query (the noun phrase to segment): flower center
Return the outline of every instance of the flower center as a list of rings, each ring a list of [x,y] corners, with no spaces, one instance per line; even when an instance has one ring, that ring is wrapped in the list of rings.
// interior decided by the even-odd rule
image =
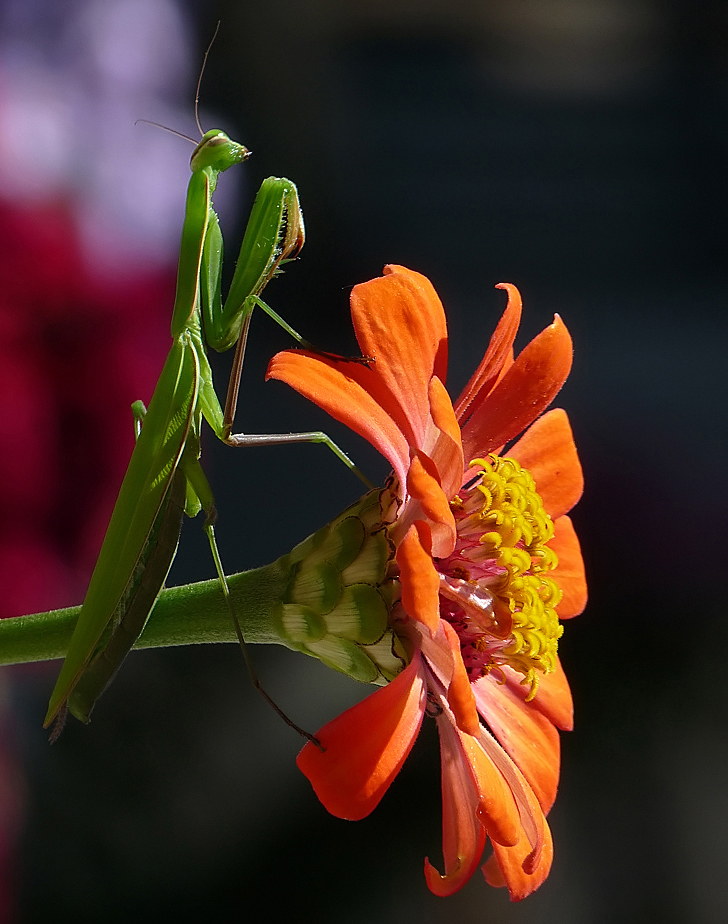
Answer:
[[[451,557],[439,560],[441,615],[451,623],[459,635],[464,662],[472,682],[491,672],[497,672],[503,680],[502,666],[507,665],[524,675],[522,682],[530,687],[526,700],[535,697],[539,672],[548,673],[555,669],[558,641],[563,631],[555,611],[562,594],[555,580],[547,574],[558,565],[557,556],[548,545],[554,534],[553,522],[546,512],[531,475],[514,460],[492,454],[486,459],[475,459],[469,464],[474,473],[451,503],[457,526],[457,542]]]

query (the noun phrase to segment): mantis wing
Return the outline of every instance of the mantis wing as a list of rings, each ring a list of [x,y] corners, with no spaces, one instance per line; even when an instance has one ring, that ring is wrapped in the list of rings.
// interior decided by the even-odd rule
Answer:
[[[133,593],[144,571],[147,544],[161,514],[191,428],[199,390],[199,367],[197,355],[190,343],[189,334],[185,333],[174,341],[153,396],[140,434],[133,451],[65,660],[51,697],[44,727],[50,724],[68,698],[90,661],[104,631],[111,622],[114,629],[122,619],[128,606],[127,597]]]
[[[78,679],[68,698],[68,710],[81,721],[87,723],[96,701],[108,686],[142,631],[164,584],[177,550],[185,508],[187,480],[180,464],[171,479],[171,483],[135,570],[124,593],[123,605],[119,607],[112,618],[111,631],[105,631],[92,657]]]

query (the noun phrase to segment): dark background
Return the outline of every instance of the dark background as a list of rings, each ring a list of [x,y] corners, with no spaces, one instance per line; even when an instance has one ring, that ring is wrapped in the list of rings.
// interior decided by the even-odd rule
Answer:
[[[573,517],[583,543],[591,596],[586,614],[568,623],[560,649],[576,702],[576,729],[563,737],[563,780],[551,818],[556,850],[552,875],[538,893],[516,906],[476,876],[459,894],[444,901],[428,894],[422,873],[423,856],[440,861],[439,765],[436,736],[428,727],[384,801],[370,818],[354,825],[328,817],[293,764],[301,742],[254,696],[236,649],[158,651],[132,655],[86,729],[73,724],[50,751],[39,727],[54,673],[34,668],[9,670],[11,715],[6,721],[23,778],[25,814],[16,852],[17,916],[20,921],[274,920],[622,924],[726,921],[728,802],[725,672],[725,372],[728,326],[725,239],[728,84],[728,12],[721,2],[696,5],[665,0],[398,0],[364,3],[335,0],[186,4],[190,65],[178,95],[190,115],[197,66],[218,18],[223,22],[201,86],[205,112],[252,150],[239,203],[226,209],[227,241],[237,241],[255,189],[267,174],[291,176],[299,186],[309,237],[301,260],[270,286],[266,296],[293,326],[327,350],[356,351],[348,317],[348,290],[394,261],[428,274],[444,301],[451,335],[450,392],[456,396],[482,355],[505,299],[494,284],[516,282],[525,300],[521,347],[559,311],[575,339],[574,370],[557,403],[568,409],[585,471],[586,492]],[[218,538],[228,571],[251,567],[276,558],[359,496],[358,483],[319,446],[234,452],[208,439],[204,456],[220,508]],[[255,317],[238,424],[250,432],[323,427],[378,479],[386,468],[370,448],[278,383],[261,383],[268,357],[289,343],[264,317]],[[255,657],[270,693],[313,730],[367,691],[286,650],[265,650]],[[186,522],[173,583],[210,577],[213,570],[199,524]],[[159,324],[167,324],[171,302],[159,302]],[[218,201],[236,195],[221,182]],[[215,365],[223,382],[227,359]]]

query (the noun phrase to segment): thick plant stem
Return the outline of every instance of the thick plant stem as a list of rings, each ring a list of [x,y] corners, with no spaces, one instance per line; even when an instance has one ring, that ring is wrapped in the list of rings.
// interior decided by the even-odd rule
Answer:
[[[212,643],[239,643],[218,579],[163,590],[154,607],[144,630],[133,647],[143,648]],[[81,608],[77,606],[33,615],[0,619],[0,665],[57,659],[64,657]],[[228,582],[237,615],[247,643],[287,644],[273,628],[277,622],[273,617],[279,608],[290,576],[289,569],[276,562],[270,565],[230,576]]]

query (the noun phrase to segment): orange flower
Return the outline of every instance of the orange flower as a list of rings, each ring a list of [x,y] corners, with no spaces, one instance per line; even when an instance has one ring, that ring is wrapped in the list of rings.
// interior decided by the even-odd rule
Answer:
[[[307,743],[297,761],[327,809],[339,817],[358,820],[373,811],[408,755],[426,713],[436,719],[441,743],[444,876],[425,860],[427,885],[438,895],[452,894],[473,875],[489,836],[494,852],[482,869],[489,884],[507,886],[513,900],[524,898],[541,884],[550,870],[553,843],[545,817],[555,798],[559,772],[559,729],[572,728],[571,694],[556,654],[562,619],[579,614],[586,604],[586,586],[579,544],[567,513],[582,494],[582,475],[566,413],[558,408],[543,414],[568,376],[572,355],[571,339],[559,316],[514,359],[513,346],[522,307],[517,288],[504,284],[509,302],[478,368],[453,408],[444,386],[447,366],[447,333],[443,307],[429,280],[400,266],[387,266],[384,276],[353,288],[351,299],[353,323],[362,353],[375,361],[368,365],[300,351],[286,351],[273,358],[267,375],[284,381],[371,442],[393,464],[392,507],[382,514],[396,548],[402,601],[392,609],[392,625],[411,653],[410,663],[394,680],[324,727],[317,735],[325,751]],[[528,427],[503,458],[503,447]]]

